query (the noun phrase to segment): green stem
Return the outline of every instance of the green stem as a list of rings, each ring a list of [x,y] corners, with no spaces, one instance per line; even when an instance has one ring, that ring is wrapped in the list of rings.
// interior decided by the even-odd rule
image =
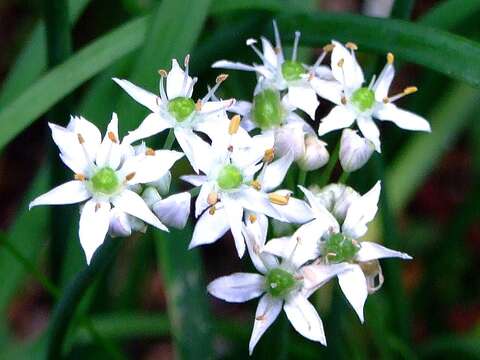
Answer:
[[[175,136],[173,128],[172,127],[169,131],[164,144],[162,148],[168,150],[172,148],[174,140],[175,140]]]
[[[337,182],[342,184],[346,184],[347,181],[351,173],[349,172],[343,171]]]
[[[338,141],[331,155],[330,159],[321,176],[318,185],[321,187],[325,187],[323,186],[327,185],[330,180],[331,176],[339,157],[340,141]]]
[[[308,173],[307,172],[307,171],[300,169],[298,173],[298,177],[297,184],[303,186],[305,186]]]

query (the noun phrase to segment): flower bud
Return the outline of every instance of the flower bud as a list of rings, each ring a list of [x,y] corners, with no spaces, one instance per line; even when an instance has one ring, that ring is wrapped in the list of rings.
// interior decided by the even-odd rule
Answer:
[[[156,188],[152,187],[153,186],[149,186],[142,192],[142,197],[145,202],[149,208],[151,208],[153,204],[157,202],[162,199],[162,198]]]
[[[111,209],[111,214],[109,228],[109,233],[111,237],[127,237],[131,235],[132,231],[128,217],[128,215],[122,211],[116,208]]]
[[[184,193],[175,194],[159,201],[152,205],[152,209],[155,214],[160,220],[164,224],[178,229],[182,229],[185,225],[188,219],[190,212],[190,208],[191,196],[189,192],[182,192]]]
[[[299,158],[297,162],[300,168],[305,171],[312,171],[320,168],[329,162],[329,154],[326,148],[326,143],[318,139],[316,135],[308,134],[305,138],[305,150],[303,155]]]
[[[374,144],[368,140],[358,135],[356,131],[349,129],[344,129],[341,137],[339,157],[342,168],[347,172],[352,172],[361,168],[369,160],[375,149]]]
[[[301,158],[305,151],[305,147],[304,132],[301,125],[293,124],[295,125],[289,125],[283,126],[275,130],[275,144],[274,142],[275,153],[279,158],[287,154],[290,149],[293,152],[295,161]]]
[[[159,194],[164,196],[165,195],[169,193],[170,186],[171,182],[171,174],[168,170],[168,172],[160,178],[154,182],[150,183],[149,185],[153,186],[158,190]]]
[[[342,184],[331,184],[321,189],[317,194],[316,194],[321,203],[325,206],[325,208],[331,212],[340,224],[345,220],[346,214],[350,206],[354,200],[358,199],[361,195],[356,192],[353,188],[346,186]]]

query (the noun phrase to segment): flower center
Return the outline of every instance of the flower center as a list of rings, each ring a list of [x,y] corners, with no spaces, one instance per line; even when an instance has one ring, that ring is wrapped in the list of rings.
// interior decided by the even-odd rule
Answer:
[[[238,188],[242,184],[243,180],[243,176],[240,170],[235,166],[230,164],[224,166],[220,171],[217,178],[217,182],[220,188],[224,190],[229,190]]]
[[[352,239],[343,235],[344,234],[337,233],[329,237],[325,244],[324,252],[327,257],[329,261],[337,263],[346,261],[347,262],[351,262],[361,247]]]
[[[295,288],[297,281],[292,274],[280,268],[274,268],[276,269],[269,270],[266,275],[266,290],[272,297],[279,298],[285,297],[289,292]]]
[[[194,101],[190,98],[184,97],[178,97],[169,101],[168,106],[168,110],[171,115],[178,121],[176,122],[182,122],[188,118],[192,114],[195,109],[195,105]]]
[[[297,80],[301,78],[301,75],[305,73],[305,70],[300,62],[297,61],[287,60],[282,64],[282,73],[285,80],[290,81]]]
[[[100,193],[110,195],[116,192],[120,184],[117,176],[115,171],[109,167],[104,167],[100,169],[91,177],[90,182],[92,190],[96,193]]]
[[[255,123],[263,130],[278,127],[282,122],[284,115],[284,110],[280,98],[280,94],[278,91],[271,89],[266,89],[255,95],[253,102],[252,116]]]
[[[351,101],[359,110],[363,112],[363,111],[371,109],[375,103],[375,96],[373,91],[368,88],[364,87],[358,89],[353,93],[351,97]]]

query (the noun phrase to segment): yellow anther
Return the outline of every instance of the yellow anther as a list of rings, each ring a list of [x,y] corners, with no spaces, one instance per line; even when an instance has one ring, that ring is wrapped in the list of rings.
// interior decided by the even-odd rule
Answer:
[[[84,138],[83,137],[79,132],[77,135],[78,140],[80,144],[84,144],[85,142]]]
[[[418,88],[414,86],[409,86],[411,87],[406,87],[403,92],[406,96],[407,95],[414,93],[418,91]]]
[[[154,149],[150,148],[146,148],[145,153],[145,155],[150,156],[155,156],[155,154],[156,154]]]
[[[274,193],[272,193],[268,195],[270,202],[277,205],[287,205],[289,201],[290,196],[288,195],[282,195]]]
[[[387,104],[388,102],[389,104],[390,100],[388,97],[384,97],[383,99],[383,103]]]
[[[351,50],[358,50],[358,48],[357,44],[356,44],[352,42],[347,42],[345,45],[345,47]]]
[[[127,174],[125,177],[125,179],[126,181],[130,181],[136,174],[136,172],[134,172]]]
[[[114,143],[118,143],[116,142],[118,141],[115,135],[112,131],[109,131],[107,134],[109,139]]]
[[[228,78],[228,74],[221,74],[217,76],[216,81],[217,84],[222,82],[226,80]]]
[[[261,185],[260,181],[256,180],[252,180],[250,184],[254,189],[258,191],[261,190]]]
[[[230,122],[228,130],[229,134],[232,135],[236,133],[237,133],[238,129],[239,129],[241,117],[238,115],[234,115],[230,121]]]
[[[216,211],[216,210],[215,206],[211,206],[213,207],[210,207],[209,212],[210,215],[214,215]]]
[[[345,105],[347,104],[347,100],[345,96],[342,96],[341,98],[341,102],[344,106]]]
[[[274,148],[270,148],[266,150],[265,151],[263,159],[264,162],[269,163],[274,160],[275,152]]]
[[[215,192],[213,191],[209,193],[207,197],[207,203],[210,205],[215,205],[218,201],[218,194]]]
[[[394,60],[394,56],[393,53],[389,52],[387,55],[387,63],[389,64],[393,64]]]
[[[195,110],[198,111],[196,112],[201,111],[202,107],[202,101],[199,99],[198,99],[195,105]]]
[[[328,53],[329,52],[333,51],[333,50],[335,46],[334,44],[328,44],[323,47],[323,51]]]
[[[339,60],[337,64],[339,67],[343,67],[344,63],[345,60],[343,58]]]
[[[257,219],[257,216],[253,214],[250,214],[248,218],[250,222],[250,223],[254,223]]]
[[[86,180],[86,177],[82,174],[75,174],[74,177],[75,180],[79,180],[82,181]]]
[[[164,69],[160,69],[159,68],[158,73],[161,77],[166,77],[168,76],[168,72]]]

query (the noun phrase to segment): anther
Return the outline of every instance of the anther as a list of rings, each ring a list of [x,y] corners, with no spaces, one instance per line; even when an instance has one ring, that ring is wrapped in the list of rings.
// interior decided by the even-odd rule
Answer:
[[[125,179],[126,181],[130,181],[136,174],[136,172],[134,172],[127,174],[125,177]]]
[[[186,68],[189,64],[190,58],[190,54],[187,54],[185,57],[184,61],[184,65]]]
[[[101,204],[100,203],[96,203],[95,208],[95,212],[99,210],[101,208]]]
[[[270,148],[266,150],[265,151],[263,159],[264,162],[269,163],[274,160],[275,152],[274,148]]]
[[[250,214],[248,218],[250,222],[250,223],[254,223],[257,219],[257,216],[253,214]]]
[[[109,139],[114,143],[118,143],[116,142],[118,141],[115,135],[112,131],[109,131],[107,134]]]
[[[78,140],[80,144],[84,144],[85,142],[84,138],[83,137],[79,132],[77,135]]]
[[[195,109],[197,112],[201,111],[202,106],[202,102],[199,98],[195,104]]]
[[[217,84],[221,83],[227,79],[228,78],[228,74],[221,74],[217,76],[215,81],[216,81]]]
[[[236,134],[239,128],[241,119],[239,115],[236,115],[232,117],[232,118],[229,125],[228,131],[230,135]]]
[[[345,105],[347,104],[347,100],[345,96],[342,96],[341,98],[341,102],[344,106]]]
[[[74,180],[78,180],[82,181],[86,180],[86,177],[82,174],[75,174],[74,176]]]
[[[213,191],[209,193],[207,197],[207,203],[210,205],[215,205],[218,201],[218,194],[215,192]]]
[[[333,50],[335,46],[334,44],[328,44],[323,47],[323,51],[327,53],[333,51]]]
[[[156,154],[154,149],[150,148],[146,148],[145,153],[145,155],[150,156],[155,156],[155,154]]]
[[[290,196],[288,195],[282,195],[274,193],[272,193],[268,195],[270,202],[277,205],[287,205],[289,201]]]
[[[393,53],[389,52],[387,55],[387,63],[389,64],[393,64],[394,60],[394,56]]]
[[[233,145],[229,145],[227,148],[227,149],[229,152],[233,152]]]
[[[265,315],[259,315],[261,316],[257,316],[255,319],[259,321],[263,321],[267,318],[266,317]]]
[[[256,180],[252,180],[250,184],[255,190],[260,191],[261,189],[261,185],[260,181]]]
[[[168,76],[168,72],[164,69],[160,69],[159,68],[158,73],[161,77],[166,77]]]
[[[383,103],[387,104],[388,102],[389,104],[390,100],[388,97],[384,97],[383,99]]]
[[[414,93],[418,91],[418,88],[414,86],[409,86],[411,87],[406,87],[403,92],[406,96],[407,95]]]
[[[339,60],[337,64],[339,67],[343,67],[344,63],[345,60],[343,58]]]
[[[257,43],[257,40],[256,40],[252,38],[246,40],[246,45],[249,46],[253,45]]]
[[[210,207],[209,212],[210,215],[214,215],[216,211],[216,210],[215,206],[211,206],[213,207]]]
[[[351,50],[358,50],[358,48],[357,44],[356,44],[352,42],[347,42],[345,45],[345,47]]]

